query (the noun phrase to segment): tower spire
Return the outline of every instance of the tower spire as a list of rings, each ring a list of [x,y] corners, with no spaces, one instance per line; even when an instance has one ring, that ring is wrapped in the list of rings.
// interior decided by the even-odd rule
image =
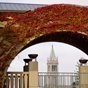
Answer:
[[[54,49],[52,44],[51,54],[50,52],[50,57],[49,58],[53,60],[53,59],[57,59],[56,58],[55,54]]]

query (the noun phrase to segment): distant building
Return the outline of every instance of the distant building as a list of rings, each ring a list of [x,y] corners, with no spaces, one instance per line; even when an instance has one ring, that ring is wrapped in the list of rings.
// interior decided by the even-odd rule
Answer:
[[[51,51],[50,56],[47,60],[47,72],[49,73],[53,72],[51,73],[57,73],[58,71],[58,57],[55,56],[55,54],[54,49],[52,44],[52,48]]]
[[[47,78],[48,76],[47,81],[47,87],[50,88],[57,88],[58,86],[58,57],[55,56],[55,54],[54,49],[52,44],[52,48],[51,51],[50,56],[47,60],[47,74],[48,74]]]
[[[47,5],[44,4],[33,4],[19,3],[7,3],[1,2],[0,5],[0,12],[24,12],[37,9],[37,8],[42,7]]]

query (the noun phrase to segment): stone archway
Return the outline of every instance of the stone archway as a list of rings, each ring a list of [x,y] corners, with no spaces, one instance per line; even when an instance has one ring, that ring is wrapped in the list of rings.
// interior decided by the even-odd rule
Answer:
[[[0,66],[0,88],[2,88],[3,85],[4,75],[11,62],[14,58],[19,52],[27,47],[40,42],[49,41],[58,41],[67,43],[72,45],[75,46],[83,51],[87,54],[88,54],[88,46],[87,48],[88,40],[88,15],[87,17],[88,12],[88,8],[86,7],[77,6],[73,5],[53,5],[49,6],[43,7],[33,11],[28,12],[23,14],[19,14],[15,17],[10,15],[11,17],[10,16],[11,20],[10,18],[4,20],[7,21],[5,27],[0,30]]]
[[[84,35],[80,33],[76,33],[69,31],[65,32],[55,32],[50,34],[46,34],[35,39],[31,41],[25,46],[20,50],[20,52],[25,49],[32,45],[43,42],[55,41],[56,42],[61,42],[69,44],[78,48],[87,54],[88,54],[88,50],[86,46],[87,46],[88,42],[88,38],[87,35]]]

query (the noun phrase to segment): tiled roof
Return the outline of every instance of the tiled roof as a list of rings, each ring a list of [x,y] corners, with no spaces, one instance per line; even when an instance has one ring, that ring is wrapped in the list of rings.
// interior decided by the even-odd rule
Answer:
[[[0,3],[0,11],[13,11],[11,10],[16,11],[18,10],[19,11],[24,11],[33,10],[37,8],[45,6],[44,4],[30,4],[16,3]]]

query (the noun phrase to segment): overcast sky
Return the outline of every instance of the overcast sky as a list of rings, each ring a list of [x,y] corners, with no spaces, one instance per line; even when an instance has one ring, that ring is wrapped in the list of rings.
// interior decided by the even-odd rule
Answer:
[[[36,4],[62,4],[60,3],[69,4],[74,4],[81,5],[88,6],[88,0],[0,0],[0,2],[9,2],[14,3],[12,2],[17,3],[28,3],[31,4],[29,3]]]
[[[47,59],[50,55],[51,50],[52,46],[53,45],[55,53],[55,54],[58,58],[59,66],[58,65],[59,69],[59,72],[72,72],[76,71],[77,67],[77,63],[78,63],[80,58],[84,58],[88,59],[88,56],[80,50],[77,48],[67,44],[58,42],[48,42],[44,43],[40,43],[32,46],[26,49],[19,54],[18,55],[13,61],[10,66],[9,71],[23,71],[24,62],[23,59],[28,58],[28,54],[33,54],[37,53],[38,55],[37,59],[39,64],[39,71],[42,72],[46,72],[47,70]]]

